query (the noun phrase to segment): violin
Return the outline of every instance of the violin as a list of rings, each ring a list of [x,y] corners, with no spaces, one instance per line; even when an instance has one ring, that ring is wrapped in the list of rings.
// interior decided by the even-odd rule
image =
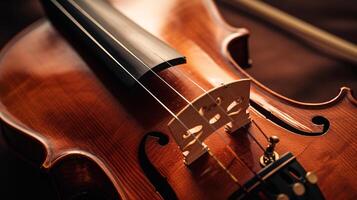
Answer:
[[[283,96],[271,90],[250,76],[243,68],[251,65],[248,42],[250,32],[246,28],[231,27],[223,20],[211,0],[160,0],[156,1],[102,0],[42,0],[48,19],[40,20],[16,36],[2,51],[0,59],[0,116],[2,128],[6,141],[12,149],[34,165],[48,172],[53,179],[61,199],[280,199],[355,199],[357,195],[355,181],[357,177],[356,142],[354,135],[357,131],[357,102],[349,88],[343,87],[334,99],[321,103],[302,103]]]

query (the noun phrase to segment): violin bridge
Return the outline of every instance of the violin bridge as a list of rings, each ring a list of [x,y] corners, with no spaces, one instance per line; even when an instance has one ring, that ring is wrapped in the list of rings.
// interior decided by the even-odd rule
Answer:
[[[185,163],[189,165],[203,155],[207,150],[204,140],[217,130],[224,126],[226,132],[231,133],[249,123],[250,119],[248,110],[249,104],[250,80],[246,79],[234,81],[215,88],[200,96],[180,111],[168,124],[170,131],[183,154]]]

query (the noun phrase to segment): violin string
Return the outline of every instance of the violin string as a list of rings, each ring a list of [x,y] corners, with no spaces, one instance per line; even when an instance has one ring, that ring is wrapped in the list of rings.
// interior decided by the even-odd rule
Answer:
[[[186,74],[176,69],[168,62],[166,63],[172,66],[175,71],[186,77],[186,78],[199,88],[211,99],[212,103],[215,103],[223,113],[227,113],[226,112],[220,105],[216,104],[216,102],[212,96],[201,86],[195,81]],[[224,136],[223,137],[219,131],[218,134],[222,140],[228,148],[228,149],[233,155],[236,159],[242,161],[242,163],[248,167],[250,171],[256,175],[256,173],[243,159],[239,157],[235,151],[233,149]],[[266,150],[263,147],[255,137],[247,130],[248,134],[255,142],[259,147],[261,149],[264,151]],[[232,122],[234,121],[232,117],[227,114],[226,115],[230,120]],[[253,123],[257,126],[257,125],[253,119],[252,118]],[[266,133],[262,134],[267,138],[265,134]],[[156,54],[159,57],[163,60],[160,56]],[[258,129],[263,133],[260,128]]]
[[[183,72],[178,70],[170,63],[166,61],[158,55],[155,52],[154,54],[156,55],[161,59],[166,62],[166,63],[172,67],[172,69],[184,76],[201,90],[205,93],[204,94],[208,96],[212,102],[213,103],[217,105],[220,110],[224,113],[226,113],[226,115],[232,123],[234,121],[232,117],[228,114],[226,112],[222,106],[218,105],[210,93],[209,93],[201,86],[194,80],[186,74]],[[249,136],[253,138],[254,140],[263,151],[265,150],[263,147],[253,135],[247,130]],[[260,132],[267,138],[267,137],[259,127]],[[231,92],[228,92],[231,98],[234,99],[230,93]],[[257,127],[257,125],[255,122],[254,123]],[[199,110],[197,109],[196,109],[197,111]],[[206,118],[205,118],[206,120],[208,119]],[[204,118],[203,115],[202,117]]]
[[[174,88],[155,72],[145,63],[127,48],[110,33],[103,27],[85,11],[75,2],[72,0],[68,1],[74,6],[91,21],[109,36],[122,47],[126,50],[136,59],[140,62],[146,67],[157,77],[164,83],[173,91],[178,95],[185,101],[187,102],[189,106],[193,108],[197,113],[199,113],[198,109],[180,93]],[[241,184],[239,184],[238,179],[219,161],[217,157],[213,155],[211,151],[208,148],[207,150],[211,157],[213,157],[216,161],[227,173],[233,180],[235,182],[241,187]],[[215,131],[216,130],[214,126],[210,123],[209,123],[208,119],[200,115],[203,118],[213,131]],[[204,143],[200,141],[198,137],[193,134],[195,141],[199,142],[201,146],[204,146]],[[162,58],[154,52],[153,52],[155,55],[168,64],[172,67],[171,63],[168,62]],[[207,93],[204,89],[191,79],[190,80],[192,81],[198,86],[207,94]],[[224,139],[220,134],[220,136],[226,145],[228,145],[228,148],[231,148]],[[224,109],[220,106],[218,105],[223,112],[224,113],[225,113]],[[189,130],[187,126],[185,124],[184,129]],[[227,115],[230,119],[233,123],[233,119],[228,115]],[[238,156],[234,154],[235,157],[239,160]],[[183,124],[182,120],[179,124]],[[208,94],[213,101],[212,97]],[[190,134],[192,135],[191,131]],[[176,119],[178,119],[177,116]]]
[[[172,69],[184,76],[188,79],[198,87],[207,95],[208,95],[212,102],[220,108],[223,113],[225,113],[228,118],[233,122],[233,120],[226,112],[222,107],[221,105],[217,104],[213,97],[196,82],[192,79],[182,72],[178,70],[170,63],[166,61],[161,57],[159,55],[152,51],[152,53],[159,57],[162,61],[166,62]],[[189,106],[193,108],[197,113],[199,113],[199,109],[197,108],[181,94],[161,77],[159,77],[160,79],[168,85],[173,90],[183,99],[187,102]],[[228,143],[224,137],[219,133],[220,134],[218,134],[225,145],[237,160],[241,160],[241,158],[239,157]],[[210,126],[213,132],[217,131],[216,130],[213,123],[212,125],[207,118],[202,115],[199,114],[204,121]],[[248,165],[247,167],[254,173],[255,173]],[[248,163],[243,162],[243,164],[245,164],[246,165]],[[247,188],[242,188],[245,189]]]
[[[224,142],[225,144],[228,148],[227,148],[237,160],[241,161],[259,180],[261,183],[265,184],[265,182],[259,174],[250,167],[248,163],[244,160],[244,158],[239,157],[237,154],[226,140],[219,131],[218,134]],[[207,95],[208,95],[212,102],[213,103],[214,103],[220,108],[223,113],[225,113],[224,108],[223,110],[222,106],[218,105],[212,96],[199,84],[185,73],[180,71],[173,67],[170,63],[166,61],[175,71],[186,77],[186,78],[199,88]],[[247,130],[248,134],[255,142],[263,152],[266,152],[264,148],[256,138],[251,134],[249,130]],[[260,132],[266,139],[267,141],[269,140],[267,136],[264,132],[252,118],[252,124],[256,126]],[[227,118],[228,116],[233,123],[233,119],[227,114],[226,113]],[[165,60],[158,55],[156,54],[157,56],[161,58],[161,60],[165,61]],[[231,98],[234,99],[230,93],[230,91],[228,92]]]
[[[114,61],[129,75],[155,99],[158,102],[185,128],[189,133],[189,135],[193,136],[195,141],[197,141],[200,145],[206,149],[209,154],[218,164],[229,176],[238,186],[242,188],[242,186],[237,179],[223,164],[210,150],[205,148],[206,145],[197,137],[194,133],[190,132],[188,127],[162,102],[148,89],[137,79],[118,61],[101,45],[95,39],[91,34],[87,32],[85,28],[78,23],[68,12],[64,10],[62,6],[62,12],[65,11],[66,15],[90,38],[99,47]],[[135,58],[144,65],[155,75],[185,100],[188,101],[187,99],[183,97],[183,96],[164,80],[158,75],[140,59],[133,53],[117,40],[109,33],[96,21],[86,12],[82,9],[72,0],[68,1],[78,10],[87,17],[91,21],[105,32],[120,45],[128,51]],[[245,192],[247,191],[243,188]]]
[[[198,109],[193,106],[191,102],[190,102],[181,94],[161,77],[156,73],[140,59],[128,49],[117,40],[87,13],[83,10],[72,0],[69,2],[74,6],[81,12],[86,15],[89,19],[105,32],[113,39],[130,53],[135,58],[145,66],[156,76],[168,86],[183,99],[193,108],[199,113]],[[227,169],[209,149],[207,150],[211,157],[213,157],[216,161],[241,188],[242,186],[238,181],[236,177]],[[232,149],[232,148],[227,142],[223,136],[219,132],[219,135],[226,145],[231,152],[235,157],[237,159],[244,163],[255,175],[257,175],[255,171],[251,169],[247,163],[242,159],[238,156],[236,154]],[[222,107],[216,103],[211,95],[203,88],[196,82],[186,75],[187,74],[182,73],[193,83],[201,89],[205,94],[209,96],[213,103],[215,103],[221,109],[223,113],[226,113]],[[171,115],[173,115],[188,131],[188,127],[171,111],[145,87],[137,80],[136,81],[143,87],[158,101],[169,111]],[[264,152],[264,149],[257,139],[247,130],[248,133]],[[268,139],[266,135],[256,123],[252,119],[253,124],[256,126],[266,139]],[[194,134],[190,132],[190,134],[194,136],[195,140],[200,143],[200,145],[204,147],[204,143],[200,141],[198,137]],[[215,127],[210,123],[207,118],[201,116],[210,126],[213,131],[215,131]],[[171,63],[168,62],[155,53],[153,52],[155,54],[162,60],[164,61],[172,67]],[[230,116],[226,114],[232,122],[234,121]],[[245,192],[246,192],[246,188],[243,188]],[[131,75],[129,71],[127,73]],[[120,67],[124,68],[123,66]]]
[[[245,160],[246,159],[242,158],[239,156],[237,154],[226,140],[221,134],[219,131],[218,134],[225,143],[225,145],[229,148],[227,148],[235,158],[245,165],[258,179],[261,183],[266,184],[263,178],[255,171],[250,166]],[[184,76],[188,79],[195,85],[202,90],[205,94],[209,96],[212,102],[215,103],[214,98],[201,86],[195,81],[186,74],[185,73],[178,70],[175,71],[177,72]],[[265,150],[255,137],[247,130],[248,133],[258,146],[259,146],[264,152]],[[267,136],[253,119],[252,118],[252,122],[264,136],[268,141],[268,137]],[[223,108],[219,105],[215,104],[221,109],[222,109],[222,112],[225,112]],[[230,120],[233,121],[233,120],[228,114],[227,117],[230,117]],[[247,192],[246,188],[242,188],[245,190],[246,194]],[[173,67],[170,63],[166,62],[172,67]],[[158,56],[163,60],[159,55],[156,56]],[[231,96],[230,96],[231,98],[233,97]]]
[[[261,133],[266,139],[268,142],[269,140],[269,138],[265,133],[260,127],[253,119],[252,122],[258,129]]]

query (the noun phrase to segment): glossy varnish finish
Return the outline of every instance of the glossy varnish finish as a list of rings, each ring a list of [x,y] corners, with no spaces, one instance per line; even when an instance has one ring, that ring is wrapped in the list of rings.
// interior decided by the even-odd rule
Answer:
[[[160,195],[144,174],[139,165],[138,151],[140,142],[146,133],[153,131],[159,131],[171,137],[167,125],[173,117],[156,102],[138,85],[129,89],[122,86],[111,74],[104,70],[102,64],[86,54],[84,49],[76,51],[47,21],[42,21],[26,30],[8,45],[3,52],[0,62],[0,116],[6,127],[8,141],[15,149],[43,168],[53,173],[63,197],[69,197],[75,189],[96,188],[112,198],[118,195],[122,198],[133,199],[161,199]],[[176,66],[160,72],[160,76],[169,83],[190,101],[202,94],[202,90],[193,84],[187,77],[191,78],[207,90],[224,83],[249,76],[236,65],[235,61],[240,60],[241,51],[228,53],[228,49],[238,49],[234,38],[247,35],[246,29],[237,29],[227,26],[218,15],[213,3],[208,1],[168,1],[164,0],[154,5],[151,1],[120,1],[112,0],[113,4],[131,19],[187,57],[187,64]],[[251,117],[262,129],[266,134],[279,136],[281,140],[277,148],[278,153],[293,152],[307,170],[316,172],[319,177],[319,186],[327,199],[353,199],[356,195],[356,140],[354,136],[357,130],[356,101],[345,87],[338,96],[329,102],[318,104],[306,104],[290,100],[272,92],[253,79],[251,88],[252,100],[268,108],[273,107],[289,116],[300,130],[315,132],[321,131],[321,127],[314,125],[310,120],[315,116],[320,115],[328,119],[330,123],[329,131],[321,136],[305,136],[293,133],[271,122],[251,107]],[[211,157],[205,156],[189,167],[184,165],[182,155],[172,139],[163,147],[154,139],[149,139],[146,151],[150,160],[163,176],[164,174],[179,199],[223,199],[239,188]],[[263,145],[268,144],[257,128],[252,125],[230,135],[220,130],[207,139],[206,143],[217,157],[238,179],[241,185],[254,175],[251,170],[257,171],[261,168],[258,161],[263,152],[252,138],[248,135],[248,131]],[[153,75],[141,82],[175,113],[180,111],[187,103]],[[231,149],[238,155],[239,159],[235,158]]]

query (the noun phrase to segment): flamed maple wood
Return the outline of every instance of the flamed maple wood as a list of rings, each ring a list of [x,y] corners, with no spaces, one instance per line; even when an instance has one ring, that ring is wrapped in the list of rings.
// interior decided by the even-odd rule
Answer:
[[[52,174],[61,194],[64,199],[72,198],[79,193],[89,189],[95,197],[113,199],[160,199],[161,197],[141,169],[138,155],[140,142],[147,133],[155,131],[168,135],[170,139],[167,145],[160,145],[155,138],[149,138],[146,147],[147,156],[154,166],[165,177],[179,199],[225,199],[240,187],[208,156],[202,158],[188,167],[184,165],[182,155],[170,135],[167,124],[173,118],[138,85],[129,89],[121,85],[103,66],[93,55],[89,55],[86,49],[76,45],[74,39],[65,40],[48,21],[42,20],[25,30],[3,49],[0,61],[0,115],[8,142],[18,153]],[[277,94],[260,84],[241,69],[237,63],[242,65],[247,64],[245,46],[237,37],[247,37],[247,30],[230,27],[222,20],[211,1],[191,0],[162,0],[154,4],[149,0],[136,1],[132,0],[112,0],[113,5],[130,18],[160,39],[166,42],[187,58],[187,63],[161,71],[160,75],[190,101],[204,92],[180,73],[184,73],[202,86],[206,90],[216,87],[221,83],[244,78],[252,78],[251,92],[253,101],[261,105],[275,108],[300,124],[297,129],[311,130],[311,132],[321,131],[321,127],[312,123],[311,119],[317,115],[322,116],[329,120],[329,128],[325,134],[314,136],[296,134],[267,119],[254,108],[250,107],[251,118],[258,124],[267,135],[278,135],[281,141],[276,148],[279,153],[292,152],[307,171],[315,171],[319,178],[318,184],[327,199],[355,199],[357,188],[355,181],[357,177],[356,142],[357,103],[348,88],[343,88],[338,96],[331,101],[318,104],[301,103],[286,98]],[[248,169],[260,170],[259,157],[264,153],[248,133],[249,132],[261,143],[265,145],[268,143],[255,126],[248,126],[230,135],[220,129],[205,141],[211,150],[238,179],[241,185],[255,175]],[[179,112],[187,103],[155,77],[147,77],[142,83],[148,88],[174,112]],[[241,160],[235,158],[233,152],[229,150],[224,141],[228,141],[234,152]],[[249,168],[242,161],[248,163]]]

